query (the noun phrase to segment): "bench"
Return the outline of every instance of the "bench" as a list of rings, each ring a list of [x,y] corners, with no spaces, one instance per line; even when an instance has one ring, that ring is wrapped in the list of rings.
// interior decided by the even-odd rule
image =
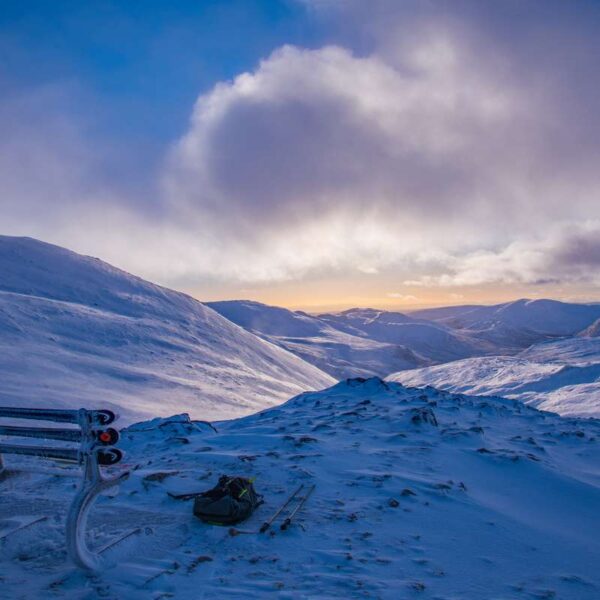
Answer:
[[[92,571],[100,568],[102,564],[101,553],[92,551],[86,544],[86,527],[88,515],[96,498],[101,492],[118,484],[128,477],[129,473],[123,473],[114,478],[104,478],[99,467],[114,465],[121,461],[123,454],[115,445],[120,438],[117,430],[108,426],[116,420],[116,415],[111,410],[70,410],[0,407],[0,418],[9,419],[23,419],[68,424],[77,426],[68,428],[52,427],[30,427],[11,425],[0,425],[0,436],[8,436],[70,442],[72,447],[56,445],[33,445],[0,443],[0,475],[6,474],[7,470],[2,455],[7,454],[25,455],[74,463],[83,466],[83,481],[70,507],[66,522],[66,544],[69,557],[79,566]]]

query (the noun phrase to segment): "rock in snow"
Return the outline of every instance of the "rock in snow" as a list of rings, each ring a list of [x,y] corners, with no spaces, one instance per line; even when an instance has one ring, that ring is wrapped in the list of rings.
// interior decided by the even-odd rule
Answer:
[[[118,545],[107,554],[107,569],[89,577],[65,563],[62,526],[74,483],[67,470],[14,474],[0,497],[0,526],[46,515],[50,517],[8,537],[0,551],[0,596],[8,598],[174,598],[178,599],[219,598],[378,598],[485,599],[560,598],[591,600],[600,597],[600,477],[600,421],[563,418],[513,401],[407,388],[375,378],[348,380],[322,392],[302,394],[283,405],[245,418],[216,424],[218,433],[181,415],[136,425],[123,432],[126,465],[132,472],[117,496],[101,498],[91,521],[92,543],[102,546],[116,535],[138,526],[144,532]],[[168,495],[212,488],[220,473],[251,476],[266,502],[239,528],[253,532],[300,483],[317,487],[291,527],[283,533],[276,524],[269,533],[229,536],[226,528],[207,526],[192,516],[191,502],[177,501]],[[26,468],[31,459],[9,456],[11,465]]]
[[[334,382],[331,377],[290,353],[251,334],[189,296],[149,283],[93,258],[82,256],[62,248],[31,239],[0,236],[0,404],[23,406],[50,406],[72,408],[99,406],[116,409],[128,421],[186,411],[196,418],[209,420],[242,415],[277,404],[302,391],[322,388]]]

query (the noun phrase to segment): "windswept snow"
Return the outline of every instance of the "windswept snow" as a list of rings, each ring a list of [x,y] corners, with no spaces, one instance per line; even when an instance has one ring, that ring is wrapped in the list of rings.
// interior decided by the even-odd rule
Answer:
[[[387,379],[418,387],[429,386],[456,392],[485,395],[495,395],[514,398],[543,409],[565,415],[587,417],[591,416],[600,417],[600,338],[573,337],[562,340],[534,345],[516,356],[478,357],[448,363],[431,367],[400,372],[393,375]]]
[[[199,419],[211,419],[238,416],[277,404],[302,391],[322,388],[333,383],[331,377],[290,353],[247,332],[189,296],[150,283],[119,270],[97,259],[81,256],[68,250],[31,239],[1,236],[0,241],[0,404],[23,406],[88,407],[113,407],[128,420],[168,415],[184,411]]]
[[[0,548],[0,593],[7,598],[129,599],[274,598],[378,598],[485,599],[559,598],[577,600],[594,600],[600,597],[600,421],[576,420],[541,412],[511,400],[477,398],[433,390],[407,389],[396,383],[354,379],[319,393],[306,393],[281,406],[243,419],[217,424],[217,433],[182,416],[135,425],[123,433],[127,465],[133,471],[116,496],[101,498],[91,521],[92,544],[103,545],[115,535],[139,526],[145,531],[107,553],[107,568],[96,576],[86,575],[65,563],[63,532],[64,513],[74,487],[67,471],[14,473],[4,484],[9,486],[0,497],[0,533],[37,515],[50,517],[8,537]],[[192,516],[191,502],[173,500],[166,492],[194,492],[212,487],[221,473],[251,476],[266,501],[240,529],[254,531],[300,483],[317,485],[314,493],[289,531],[230,536],[227,529],[203,524]],[[31,459],[9,456],[12,465],[31,469]]]

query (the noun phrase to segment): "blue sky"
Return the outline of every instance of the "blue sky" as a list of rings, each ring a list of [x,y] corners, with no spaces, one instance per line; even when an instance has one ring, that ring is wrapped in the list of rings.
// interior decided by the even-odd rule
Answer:
[[[70,89],[69,110],[97,135],[110,137],[115,142],[132,146],[132,150],[161,152],[165,145],[184,132],[195,99],[219,81],[230,79],[239,73],[254,68],[260,59],[285,42],[313,48],[323,43],[323,34],[305,6],[291,0],[209,0],[173,2],[151,0],[126,2],[102,1],[81,2],[15,1],[7,0],[0,13],[0,41],[3,57],[1,67],[2,84],[7,92],[34,89],[40,86],[60,84]]]
[[[233,0],[184,2],[4,2],[0,18],[0,129],[0,213],[3,233],[38,237],[103,259],[142,276],[207,299],[246,297],[293,306],[389,305],[398,307],[543,296],[580,300],[597,298],[600,280],[600,116],[600,76],[596,65],[600,46],[600,2],[437,0]]]

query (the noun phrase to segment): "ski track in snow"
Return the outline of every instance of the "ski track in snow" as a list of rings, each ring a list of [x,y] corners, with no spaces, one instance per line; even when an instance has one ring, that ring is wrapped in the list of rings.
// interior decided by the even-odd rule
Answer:
[[[53,468],[46,472],[39,461],[9,456],[10,466],[27,470],[7,477],[0,500],[0,531],[14,526],[19,516],[48,515],[49,519],[8,537],[0,547],[0,598],[138,599],[145,598],[385,598],[478,599],[566,598],[590,600],[600,597],[600,421],[563,418],[508,400],[471,397],[428,389],[418,390],[373,378],[348,380],[322,392],[302,394],[283,405],[246,418],[217,423],[218,434],[181,416],[138,424],[122,431],[127,463],[113,469],[134,469],[118,494],[99,500],[91,523],[95,544],[102,546],[116,534],[138,526],[147,529],[109,551],[110,565],[99,575],[86,575],[65,562],[63,532],[65,511],[77,481],[69,470]],[[230,537],[227,528],[207,526],[192,516],[192,501],[176,501],[166,494],[205,490],[223,473],[256,477],[255,485],[266,501],[240,529],[255,530],[300,483],[318,485],[313,495],[288,531]]]

